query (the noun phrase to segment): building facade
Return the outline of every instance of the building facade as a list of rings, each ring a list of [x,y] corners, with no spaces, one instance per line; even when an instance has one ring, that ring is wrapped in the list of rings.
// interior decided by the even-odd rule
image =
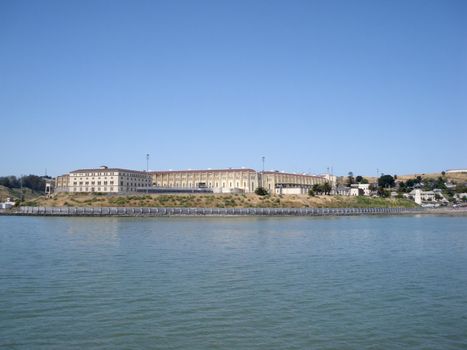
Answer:
[[[103,166],[99,168],[89,169],[81,169],[70,172],[68,176],[68,192],[80,193],[85,192],[90,193],[94,192],[105,193],[121,193],[136,192],[137,188],[150,187],[152,181],[151,177],[147,172],[124,169],[116,168],[110,168]],[[60,181],[66,181],[64,179]]]
[[[305,174],[286,173],[277,171],[257,172],[253,169],[243,168],[231,169],[181,170],[158,171],[148,172],[116,168],[110,168],[103,166],[99,168],[73,170],[68,174],[55,178],[55,192],[90,193],[94,192],[105,193],[125,193],[175,189],[180,191],[194,189],[210,191],[216,193],[253,193],[259,187],[264,187],[270,194],[305,194],[316,184],[323,184],[328,182],[335,188],[335,176],[316,176]]]
[[[307,174],[298,174],[275,171],[270,171],[262,173],[258,173],[259,181],[260,186],[264,187],[268,192],[278,194],[305,194],[316,184],[322,184],[329,182],[334,189],[335,185],[335,177],[315,176]]]
[[[65,175],[58,176],[55,178],[55,182],[53,191],[56,192],[69,192],[69,174],[65,174]]]
[[[154,187],[167,188],[177,188],[181,189],[192,188],[207,188],[211,189],[216,193],[233,193],[237,192],[248,193],[254,192],[258,185],[258,176],[255,170],[251,169],[242,168],[240,169],[211,169],[203,170],[155,171],[150,173],[152,176],[152,184]]]

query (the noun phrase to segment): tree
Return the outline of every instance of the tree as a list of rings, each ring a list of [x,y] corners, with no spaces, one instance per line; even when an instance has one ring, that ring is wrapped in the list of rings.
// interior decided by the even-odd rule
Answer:
[[[255,194],[260,196],[264,196],[268,195],[268,191],[263,187],[258,187],[257,189],[256,187]]]
[[[312,187],[313,192],[317,194],[321,194],[323,192],[322,189],[321,185],[317,184],[314,184]]]
[[[364,178],[363,178],[361,182],[363,184],[368,184],[369,183],[368,179]]]
[[[35,191],[44,191],[46,182],[42,177],[35,175],[27,175],[29,176],[24,176],[22,177],[23,187],[26,187],[31,189]]]
[[[315,191],[314,193],[313,189],[309,189],[308,191],[308,195],[313,197],[314,195],[315,197]]]
[[[442,189],[447,189],[447,188],[442,177],[438,177],[438,178],[435,184],[434,185],[435,188]]]
[[[444,171],[441,172],[442,176],[445,176],[446,172]]]
[[[390,194],[389,191],[385,190],[384,188],[380,187],[378,190],[378,196],[385,198],[389,197]]]
[[[354,183],[354,180],[353,173],[351,170],[348,174],[348,184],[350,185]]]
[[[323,192],[327,195],[330,195],[332,188],[332,186],[328,183],[330,182],[327,182],[322,185]]]
[[[16,178],[16,176],[8,176],[4,177],[0,177],[0,185],[10,188],[18,188],[20,187],[20,183],[19,179]]]
[[[382,175],[378,180],[378,186],[384,188],[389,188],[394,186],[395,182],[394,178],[390,175]]]
[[[363,177],[361,175],[357,175],[359,176],[356,176],[355,180],[357,183],[361,183],[363,181]]]

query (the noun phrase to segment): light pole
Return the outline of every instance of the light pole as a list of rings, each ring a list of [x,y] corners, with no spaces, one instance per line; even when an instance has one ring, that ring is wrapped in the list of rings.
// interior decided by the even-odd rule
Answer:
[[[20,189],[21,193],[20,198],[20,202],[23,202],[24,195],[23,190],[23,174],[21,174],[20,177]]]
[[[150,154],[146,154],[146,161],[147,165],[146,170],[148,176],[149,168],[149,160]],[[149,182],[146,186],[146,193],[148,193],[149,187]],[[151,181],[152,183],[152,180]]]
[[[260,157],[262,158],[262,166],[261,183],[261,187],[264,188],[264,179],[265,163],[265,156]]]

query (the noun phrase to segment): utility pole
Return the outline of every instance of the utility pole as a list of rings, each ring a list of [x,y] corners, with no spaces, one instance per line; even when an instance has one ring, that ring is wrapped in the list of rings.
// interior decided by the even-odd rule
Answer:
[[[20,178],[20,189],[21,191],[20,202],[23,202],[24,195],[23,192],[23,176],[21,173]]]
[[[261,187],[264,188],[264,179],[265,163],[265,156],[260,157],[262,158],[262,168],[261,183]]]
[[[146,171],[148,175],[149,169],[149,162],[150,154],[146,154],[146,164],[147,162]],[[149,184],[147,184],[146,187],[146,193],[148,193],[149,188]],[[152,180],[151,181],[152,183]]]

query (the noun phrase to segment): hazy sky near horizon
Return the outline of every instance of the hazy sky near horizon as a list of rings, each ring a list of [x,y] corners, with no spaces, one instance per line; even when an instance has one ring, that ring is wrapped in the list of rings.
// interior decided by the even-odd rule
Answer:
[[[467,1],[333,1],[24,1],[2,0],[0,4],[0,124],[2,141],[0,175],[43,174],[57,175],[74,169],[101,165],[137,169],[146,169],[146,153],[150,154],[150,169],[170,169],[242,167],[261,168],[261,156],[266,156],[266,169],[321,173],[329,166],[340,176],[352,171],[356,174],[375,175],[377,171],[393,174],[439,171],[467,165]]]

